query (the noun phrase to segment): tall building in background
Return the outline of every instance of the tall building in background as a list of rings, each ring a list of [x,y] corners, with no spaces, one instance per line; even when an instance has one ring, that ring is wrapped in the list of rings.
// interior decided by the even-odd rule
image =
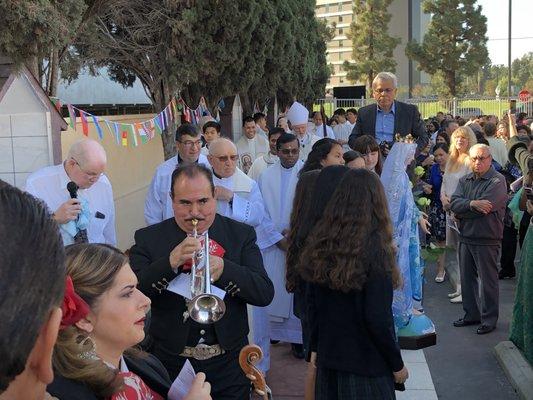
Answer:
[[[395,37],[400,37],[402,41],[394,51],[394,57],[397,63],[396,70],[400,86],[410,91],[416,85],[429,83],[428,75],[416,69],[416,63],[408,59],[405,54],[405,46],[409,40],[414,39],[420,42],[423,37],[430,19],[429,15],[423,13],[421,7],[422,0],[394,0],[389,7],[389,12],[392,16],[389,26],[389,34]],[[331,90],[337,87],[354,86],[364,86],[363,82],[352,82],[347,79],[346,74],[342,66],[345,60],[352,61],[352,42],[348,37],[351,22],[358,17],[353,13],[353,0],[317,0],[315,13],[317,18],[327,21],[329,26],[335,25],[335,36],[327,45],[327,63],[332,66],[332,73],[326,89]]]

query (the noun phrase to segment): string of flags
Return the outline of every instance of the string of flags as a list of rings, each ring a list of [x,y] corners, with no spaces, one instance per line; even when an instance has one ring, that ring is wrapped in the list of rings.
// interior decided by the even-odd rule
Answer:
[[[138,146],[139,142],[143,144],[154,138],[156,134],[161,135],[166,128],[176,122],[181,115],[182,120],[193,125],[197,125],[203,116],[212,116],[208,108],[204,97],[201,98],[198,106],[194,109],[188,106],[181,97],[173,97],[172,99],[163,110],[152,118],[144,121],[132,123],[124,123],[112,121],[92,114],[70,104],[66,104],[69,115],[71,129],[77,130],[76,118],[79,116],[81,123],[81,130],[84,136],[88,136],[89,130],[89,121],[94,124],[99,139],[103,141],[104,132],[105,127],[114,138],[117,144],[126,147],[131,144],[134,148]],[[219,121],[219,113],[224,107],[224,102],[221,98],[216,107],[216,120]],[[60,109],[62,104],[55,98],[54,105]]]

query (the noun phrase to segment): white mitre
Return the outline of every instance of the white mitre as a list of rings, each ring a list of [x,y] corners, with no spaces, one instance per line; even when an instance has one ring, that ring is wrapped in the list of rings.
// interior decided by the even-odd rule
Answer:
[[[295,101],[288,110],[287,114],[287,118],[293,126],[296,125],[300,125],[307,124],[309,120],[309,112],[306,107],[299,103]]]

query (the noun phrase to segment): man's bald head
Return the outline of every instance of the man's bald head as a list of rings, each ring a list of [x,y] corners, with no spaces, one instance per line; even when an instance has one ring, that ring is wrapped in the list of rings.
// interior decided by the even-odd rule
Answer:
[[[237,153],[237,149],[235,144],[230,140],[226,138],[219,138],[211,142],[209,149],[209,154],[212,155],[216,156],[221,152],[226,152],[230,150],[236,151],[234,152]]]
[[[76,183],[81,188],[85,189],[90,187],[98,180],[105,170],[107,162],[106,152],[99,142],[90,139],[83,139],[76,142],[70,147],[67,158],[64,164],[66,172],[70,179]]]
[[[222,178],[226,178],[231,176],[235,173],[238,156],[237,148],[233,142],[226,138],[219,138],[210,143],[208,159],[216,176]]]
[[[106,153],[101,144],[94,140],[90,139],[82,139],[75,142],[70,148],[68,154],[68,158],[72,157],[76,159],[80,164],[84,165],[92,161],[97,161],[102,162],[106,165],[107,159]]]

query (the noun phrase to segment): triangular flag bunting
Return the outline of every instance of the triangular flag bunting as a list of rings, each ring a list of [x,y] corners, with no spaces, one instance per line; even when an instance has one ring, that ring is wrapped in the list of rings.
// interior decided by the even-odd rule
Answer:
[[[99,124],[98,119],[98,117],[94,115],[91,115],[92,118],[96,129],[97,131],[98,137],[99,135],[100,140],[103,140],[103,131]]]
[[[83,111],[81,110],[77,110],[79,111],[82,124],[82,131],[85,136],[88,136],[88,123],[86,115],[87,114]]]
[[[68,114],[69,112],[70,125],[73,130],[76,130],[76,113],[73,106],[71,104],[67,104]]]

